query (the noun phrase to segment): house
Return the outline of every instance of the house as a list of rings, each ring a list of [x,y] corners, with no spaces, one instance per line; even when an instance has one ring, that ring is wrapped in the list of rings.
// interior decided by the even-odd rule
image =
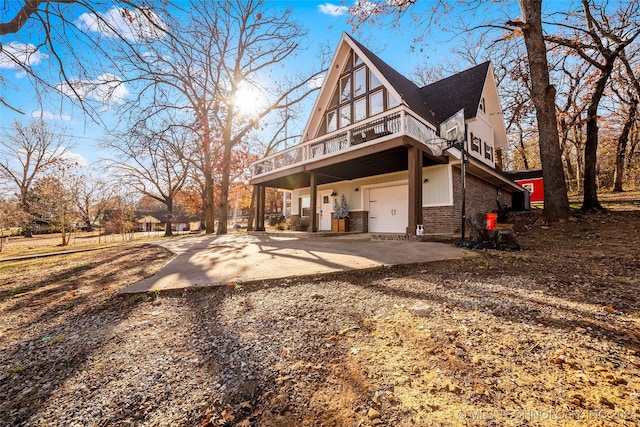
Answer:
[[[161,231],[165,231],[165,225],[168,220],[168,216],[166,211],[136,211],[136,221],[137,225],[136,230],[142,232]],[[200,224],[199,220],[195,217],[190,217],[179,211],[173,215],[172,224],[172,231],[177,232],[184,232],[192,230],[199,230]]]
[[[461,230],[463,206],[466,216],[493,211],[500,207],[511,206],[513,193],[524,192],[523,188],[501,174],[495,167],[495,150],[506,145],[507,137],[496,85],[490,63],[484,63],[424,87],[419,87],[347,34],[343,34],[315,103],[299,144],[259,160],[253,164],[252,184],[257,186],[257,230],[264,230],[264,196],[266,186],[292,191],[290,223],[293,230],[330,231],[334,201],[344,194],[349,206],[351,231],[408,235],[416,234],[417,225],[423,225],[425,234],[454,234]],[[463,150],[467,151],[465,163],[461,162]]]
[[[152,215],[145,215],[136,219],[137,225],[138,223],[137,231],[143,232],[147,232],[156,231],[160,229],[161,224],[163,224],[163,221],[159,219]]]
[[[544,186],[542,169],[527,169],[529,170],[510,171],[505,173],[506,176],[526,189],[529,194],[529,199],[531,203],[544,203]]]

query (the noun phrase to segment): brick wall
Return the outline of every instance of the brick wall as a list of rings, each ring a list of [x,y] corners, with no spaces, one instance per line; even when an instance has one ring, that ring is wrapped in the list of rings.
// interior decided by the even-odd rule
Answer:
[[[368,211],[354,211],[349,213],[350,225],[350,231],[357,232],[368,232]]]
[[[461,176],[460,169],[454,167],[452,170],[453,190],[453,195],[454,201],[453,206],[431,207],[423,207],[422,212],[423,223],[426,234],[453,234],[461,232],[461,203],[462,197]],[[498,207],[496,200],[496,187],[489,183],[467,173],[466,178],[466,217],[468,220],[479,214],[483,214],[495,211]],[[504,190],[499,190],[499,198],[501,206],[511,207],[511,193]]]

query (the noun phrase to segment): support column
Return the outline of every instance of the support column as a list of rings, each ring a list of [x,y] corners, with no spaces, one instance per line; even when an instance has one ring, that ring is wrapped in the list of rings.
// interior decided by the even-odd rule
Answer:
[[[265,231],[265,214],[266,194],[264,186],[258,186],[256,206],[256,218],[257,222],[256,227],[256,231]]]
[[[415,235],[417,225],[422,223],[422,185],[423,181],[422,174],[422,149],[418,147],[412,146],[408,148],[408,226],[406,232],[407,235]]]
[[[318,228],[317,219],[317,182],[315,173],[310,173],[310,220],[309,231],[313,232],[317,232]]]

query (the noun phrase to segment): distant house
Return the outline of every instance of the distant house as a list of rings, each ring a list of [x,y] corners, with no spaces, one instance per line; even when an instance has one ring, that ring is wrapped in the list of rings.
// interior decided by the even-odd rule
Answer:
[[[136,214],[137,231],[145,232],[154,231],[161,231],[165,229],[165,225],[167,221],[167,212],[149,211],[138,211]],[[200,222],[198,218],[192,218],[180,213],[174,215],[172,222],[172,231],[183,232],[194,230],[199,230]]]
[[[347,34],[343,34],[315,103],[299,144],[253,163],[252,184],[258,186],[257,214],[258,230],[264,229],[265,203],[265,187],[291,190],[291,228],[313,232],[330,230],[334,202],[344,194],[348,203],[352,231],[414,235],[418,225],[423,225],[425,233],[450,234],[459,232],[463,204],[461,162],[463,143],[467,153],[465,165],[466,197],[465,201],[467,217],[493,211],[498,207],[511,206],[514,193],[524,193],[522,187],[507,178],[495,168],[495,151],[507,144],[506,130],[491,63],[487,62],[424,87],[419,87]],[[448,146],[447,140],[461,142],[458,146]]]
[[[526,170],[503,172],[506,176],[524,188],[529,192],[530,203],[544,203],[544,184],[543,180],[542,169],[530,169]]]
[[[137,226],[137,231],[146,232],[157,231],[163,222],[163,221],[151,215],[145,215],[136,219]]]

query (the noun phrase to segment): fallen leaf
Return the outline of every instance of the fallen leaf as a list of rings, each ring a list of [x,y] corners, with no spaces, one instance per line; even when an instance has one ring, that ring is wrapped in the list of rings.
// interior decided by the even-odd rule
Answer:
[[[615,311],[615,310],[612,306],[608,305],[604,307],[605,310],[610,313],[614,313]]]
[[[222,418],[222,419],[218,421],[222,421],[221,425],[222,424],[229,422],[231,422],[235,420],[235,416],[233,414],[233,409],[228,403],[226,407],[221,414]]]
[[[284,356],[290,356],[292,351],[290,348],[284,347],[281,352],[281,355]]]
[[[285,382],[292,377],[288,376],[279,376],[277,380],[278,384],[282,385]]]
[[[251,403],[248,401],[244,401],[239,404],[240,408],[245,409],[251,409],[252,407]]]
[[[247,418],[236,424],[236,427],[250,427],[251,425],[251,424],[248,418]]]

